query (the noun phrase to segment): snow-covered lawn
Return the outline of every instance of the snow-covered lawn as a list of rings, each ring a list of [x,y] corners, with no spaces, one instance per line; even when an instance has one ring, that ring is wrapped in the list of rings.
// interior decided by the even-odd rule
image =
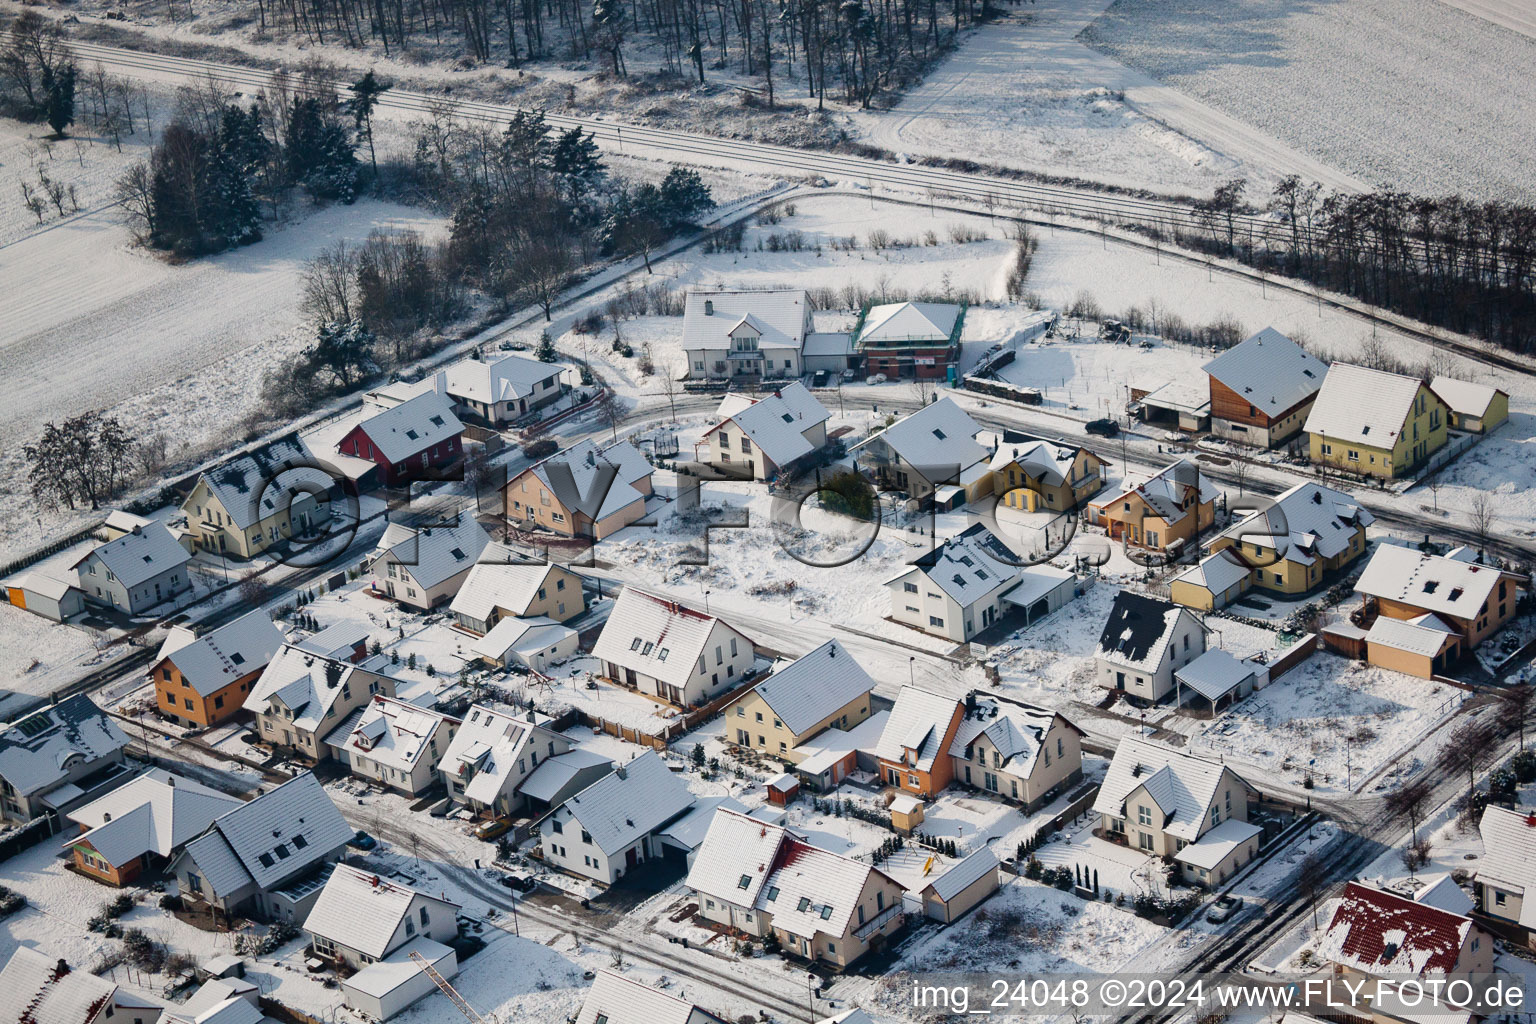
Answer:
[[[15,717],[8,706],[31,697],[43,696],[77,679],[92,667],[106,660],[131,653],[128,647],[99,648],[102,639],[95,633],[79,627],[60,624],[5,603],[0,605],[0,721]]]

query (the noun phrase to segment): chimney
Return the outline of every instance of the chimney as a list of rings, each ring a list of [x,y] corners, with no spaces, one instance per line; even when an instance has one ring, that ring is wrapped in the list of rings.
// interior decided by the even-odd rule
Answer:
[[[615,768],[615,774],[621,781],[627,779],[627,766],[620,766]]]
[[[704,304],[705,314],[706,316],[710,316],[714,315],[714,305],[712,300],[706,299]]]
[[[56,961],[52,981],[56,982],[70,973],[71,969],[70,966],[65,959],[61,958]]]
[[[142,528],[141,524],[135,523],[131,529],[131,533],[136,536],[142,535]]]
[[[442,395],[447,396],[446,385],[446,370],[439,370],[434,377],[433,390]]]

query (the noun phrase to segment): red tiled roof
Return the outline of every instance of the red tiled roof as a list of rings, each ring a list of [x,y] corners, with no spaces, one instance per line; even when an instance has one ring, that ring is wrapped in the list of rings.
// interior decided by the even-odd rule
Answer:
[[[1328,926],[1322,950],[1326,958],[1370,974],[1415,974],[1449,973],[1454,970],[1472,922],[1469,918],[1351,881],[1347,886]]]

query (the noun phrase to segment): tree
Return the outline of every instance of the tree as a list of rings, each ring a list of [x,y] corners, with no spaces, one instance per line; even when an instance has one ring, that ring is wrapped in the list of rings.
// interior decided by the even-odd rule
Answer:
[[[647,273],[653,273],[651,254],[665,243],[670,234],[667,224],[668,219],[660,190],[655,186],[647,183],[634,190],[622,190],[610,214],[609,236],[611,244],[616,251],[642,254]]]
[[[290,180],[303,185],[314,197],[351,203],[356,197],[357,169],[353,143],[331,107],[315,96],[305,96],[295,100],[290,111],[284,146]]]
[[[359,139],[366,138],[370,155],[370,163],[373,175],[377,177],[377,166],[372,119],[380,96],[391,88],[393,84],[380,81],[371,68],[356,82],[348,87],[354,98],[348,104],[354,119],[354,127]]]
[[[1536,687],[1525,679],[1497,690],[1497,699],[1507,719],[1517,725],[1520,749],[1524,751],[1524,730],[1536,709]]]
[[[536,351],[536,356],[541,362],[551,363],[556,361],[557,355],[553,341],[547,329],[541,333],[539,342]]]
[[[1472,497],[1469,503],[1467,512],[1469,523],[1477,539],[1480,550],[1486,549],[1488,540],[1491,534],[1494,520],[1494,502],[1487,491],[1478,491]]]
[[[579,125],[559,135],[551,148],[548,162],[549,168],[559,181],[562,197],[575,208],[591,197],[606,175],[606,170],[600,158],[594,135],[583,133]]]
[[[593,21],[598,30],[602,45],[609,52],[614,77],[625,78],[625,69],[621,51],[625,36],[627,16],[621,0],[595,0],[593,11]]]
[[[67,67],[72,68],[73,58],[59,26],[32,10],[23,10],[15,19],[0,46],[0,84],[4,84],[15,99],[18,114],[27,120],[40,120],[48,117],[51,88]],[[71,101],[73,85],[71,78]]]
[[[568,283],[575,264],[568,242],[559,232],[530,233],[523,234],[515,243],[512,254],[512,279],[516,291],[541,308],[547,322],[552,321],[552,307]]]
[[[666,212],[671,226],[692,224],[699,215],[715,207],[715,202],[710,191],[695,170],[674,166],[662,181],[659,190],[662,209]]]
[[[1466,772],[1468,778],[1468,802],[1472,801],[1476,787],[1476,774],[1495,753],[1497,736],[1493,729],[1476,719],[1470,719],[1459,726],[1451,735],[1442,751],[1438,762],[1442,769],[1450,773]]]
[[[318,326],[329,323],[346,323],[354,320],[359,267],[359,251],[343,239],[334,245],[320,251],[307,265],[304,273],[301,311]]]
[[[63,138],[67,127],[75,122],[75,99],[77,72],[74,63],[68,63],[46,76],[46,97],[45,116],[56,137]]]
[[[678,370],[675,363],[667,362],[661,369],[661,378],[663,390],[669,403],[672,422],[676,423],[677,417],[675,401],[680,387]]]
[[[617,426],[624,420],[624,406],[611,389],[605,389],[598,398],[596,404],[596,411],[599,422],[611,430],[615,442],[617,439]]]
[[[1411,839],[1411,846],[1416,846],[1418,841],[1417,828],[1424,816],[1425,809],[1433,795],[1433,787],[1425,778],[1419,777],[1386,796],[1385,804],[1389,813],[1396,817],[1402,817],[1410,823]]]
[[[312,371],[330,373],[335,387],[347,391],[360,381],[372,364],[374,337],[359,320],[354,319],[344,323],[331,322],[319,326],[316,342],[305,351],[305,360]]]

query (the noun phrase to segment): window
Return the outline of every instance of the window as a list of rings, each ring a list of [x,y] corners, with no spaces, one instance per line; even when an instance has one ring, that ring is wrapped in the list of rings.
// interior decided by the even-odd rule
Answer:
[[[944,620],[940,617],[929,615],[929,621],[930,625],[937,628],[943,628],[944,624]]]
[[[736,711],[738,717],[745,717],[746,712],[744,707],[738,705],[737,708],[737,713]]]
[[[1150,808],[1143,806],[1138,806],[1138,823],[1149,827],[1152,823],[1152,817]]]
[[[405,922],[405,932],[407,936],[411,936],[415,934],[415,926],[413,921],[407,919]]]
[[[810,906],[810,901],[807,897],[801,896],[798,901],[796,910],[799,912],[803,912]]]
[[[581,832],[582,843],[590,845],[592,841],[592,838],[590,834],[587,830],[583,829]]]
[[[1506,905],[1507,899],[1507,895],[1503,892],[1498,892],[1496,891],[1494,895],[1494,901],[1496,906],[1502,906]]]
[[[750,887],[751,879],[750,875],[742,874],[738,881],[738,888],[744,890]]]
[[[766,899],[770,902],[776,901],[781,889],[775,886],[768,889],[766,895]]]
[[[730,648],[731,656],[733,658],[737,657],[738,653],[737,638],[732,637],[729,644]]]
[[[884,910],[884,895],[883,891],[876,891],[876,902],[877,910]]]
[[[820,910],[820,917],[824,920],[830,919],[832,912],[832,907],[829,905],[823,905]]]
[[[918,588],[915,583],[907,582],[903,584],[905,593],[918,593]]]
[[[561,821],[557,819],[552,819],[552,829],[555,834],[563,834],[563,825]]]
[[[303,849],[307,847],[308,841],[306,837],[302,835],[296,835],[290,838],[295,848],[299,849]]]

